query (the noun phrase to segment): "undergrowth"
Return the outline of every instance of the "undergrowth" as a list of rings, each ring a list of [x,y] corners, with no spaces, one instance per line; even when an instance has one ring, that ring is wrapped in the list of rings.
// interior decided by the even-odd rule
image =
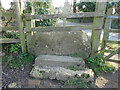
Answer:
[[[34,56],[32,54],[26,53],[22,53],[21,49],[21,45],[19,44],[8,44],[3,47],[3,52],[5,52],[5,56],[2,57],[2,61],[5,67],[6,66],[7,67],[8,66],[12,68],[19,68],[25,65],[32,65],[32,63],[34,60]]]
[[[20,39],[19,38],[20,35],[16,33],[7,33],[1,37],[6,38],[11,38],[12,40],[12,38],[16,39]]]
[[[109,64],[110,63],[105,63],[103,59],[99,53],[96,58],[90,57],[85,61],[88,66],[92,69],[93,69],[93,70],[98,77],[101,73],[110,73],[114,71],[115,71],[115,67],[114,66]]]
[[[114,66],[109,64],[110,63],[105,63],[105,62],[99,53],[96,58],[90,57],[89,58],[85,60],[85,62],[87,65],[88,67],[89,65],[89,69],[90,68],[94,71],[97,76],[98,76],[102,73],[110,73],[114,71],[115,71],[115,67]],[[72,54],[68,55],[68,56],[75,57],[80,57],[80,54],[79,53],[76,53]],[[73,67],[69,67],[69,69],[76,71],[77,69]]]
[[[65,82],[64,86],[65,84],[65,86],[69,86],[77,88],[88,88],[87,82],[85,82],[79,79],[77,80],[71,79],[73,78],[68,78]]]

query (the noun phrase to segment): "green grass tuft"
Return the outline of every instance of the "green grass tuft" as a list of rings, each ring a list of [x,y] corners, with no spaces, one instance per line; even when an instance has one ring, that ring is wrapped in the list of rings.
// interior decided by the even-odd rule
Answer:
[[[30,54],[26,54],[28,53],[24,54],[20,54],[20,55],[16,57],[10,56],[4,56],[2,57],[2,61],[6,67],[9,66],[12,68],[16,68],[14,69],[19,68],[25,65],[32,65],[32,64],[34,60],[34,56]]]
[[[77,88],[88,88],[87,83],[79,79],[77,80],[71,79],[73,78],[69,78],[65,81],[64,85],[67,86],[71,86]]]
[[[88,66],[92,69],[93,69],[93,70],[98,77],[101,73],[110,73],[114,71],[115,71],[115,67],[114,66],[104,62],[101,56],[100,55],[99,53],[97,57],[98,58],[89,57],[91,58],[89,58],[85,61]]]
[[[24,66],[25,65],[31,65],[34,60],[34,56],[31,54],[26,53],[22,53],[21,49],[21,45],[19,44],[6,44],[8,45],[4,45],[3,50],[4,53],[5,51],[5,56],[2,57],[2,59],[3,65],[7,67],[8,66],[10,66],[12,68],[19,68]]]

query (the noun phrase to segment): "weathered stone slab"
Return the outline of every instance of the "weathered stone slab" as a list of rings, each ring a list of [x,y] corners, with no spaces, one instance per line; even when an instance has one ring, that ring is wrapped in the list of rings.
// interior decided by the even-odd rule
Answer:
[[[93,73],[92,69],[88,69],[77,71],[75,71],[61,67],[48,67],[48,66],[41,68],[37,66],[35,67],[34,67],[30,73],[30,75],[31,77],[43,79],[44,78],[55,79],[64,81],[68,79],[69,78],[78,79],[79,78],[88,82],[90,81],[94,81],[94,71]]]
[[[28,48],[30,53],[31,53],[36,56],[41,55],[67,55],[77,53],[79,53],[82,58],[87,58],[90,54],[91,50],[91,46],[90,41],[88,37],[85,32],[81,31],[60,31],[62,32],[56,31],[52,31],[50,32],[35,32],[33,33],[35,34],[31,35],[31,39],[30,37],[28,41],[29,48]]]
[[[35,60],[35,66],[44,67],[44,66],[59,67],[65,67],[66,68],[70,66],[73,66],[80,69],[84,69],[85,68],[85,64],[84,60],[80,57],[76,58],[78,57],[63,56],[49,55],[39,55]]]

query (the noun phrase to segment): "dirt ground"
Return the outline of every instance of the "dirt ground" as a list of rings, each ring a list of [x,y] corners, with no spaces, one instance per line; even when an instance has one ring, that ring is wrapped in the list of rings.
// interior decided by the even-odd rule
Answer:
[[[29,74],[32,68],[33,67],[27,66],[23,67],[25,68],[16,69],[12,69],[8,67],[7,68],[3,66],[2,81],[3,87],[6,88],[8,87],[8,85],[14,82],[17,84],[17,88],[66,88],[66,86],[64,86],[63,82],[55,80],[45,79],[41,80],[37,80],[32,78],[30,78]],[[92,87],[95,88],[118,88],[119,85],[118,84],[120,80],[117,79],[120,79],[118,76],[119,76],[118,73],[120,72],[120,68],[118,63],[108,62],[111,64],[115,66],[116,67],[116,71],[112,73],[103,74],[95,79],[95,86]],[[36,80],[36,82],[31,82],[32,80]],[[115,57],[117,57],[116,55]]]
[[[29,81],[32,80],[36,80],[32,78],[31,79],[29,75],[32,68],[33,67],[27,66],[25,66],[24,70],[23,68],[19,69],[4,68],[3,67],[3,72],[2,79],[3,77],[2,82],[2,84],[4,88],[7,88],[9,84],[13,83],[14,81],[17,85],[17,88],[52,88],[50,87],[54,88],[58,88],[62,87],[62,83],[58,82],[60,81],[55,80],[51,80],[47,79],[39,80],[40,81],[40,85],[39,86],[34,84],[34,82],[32,86]]]
[[[107,62],[114,66],[116,69],[116,71],[112,73],[103,74],[100,76],[96,78],[95,84],[96,86],[94,87],[101,88],[118,88],[120,84],[120,76],[119,78],[120,72],[120,64],[118,63],[106,61]],[[115,54],[112,58],[111,56],[111,59],[119,60],[120,58],[118,54],[116,56]]]

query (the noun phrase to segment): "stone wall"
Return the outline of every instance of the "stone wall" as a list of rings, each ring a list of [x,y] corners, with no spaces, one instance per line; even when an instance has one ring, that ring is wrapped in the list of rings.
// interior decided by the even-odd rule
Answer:
[[[91,51],[91,46],[90,41],[88,37],[85,32],[81,31],[63,31],[61,32],[57,31],[54,31],[50,32],[33,32],[35,33],[31,36],[31,40],[30,38],[28,42],[29,44],[29,49],[30,53],[34,54],[35,56],[42,55],[67,55],[77,53],[79,53],[81,57],[86,58],[88,57]]]

